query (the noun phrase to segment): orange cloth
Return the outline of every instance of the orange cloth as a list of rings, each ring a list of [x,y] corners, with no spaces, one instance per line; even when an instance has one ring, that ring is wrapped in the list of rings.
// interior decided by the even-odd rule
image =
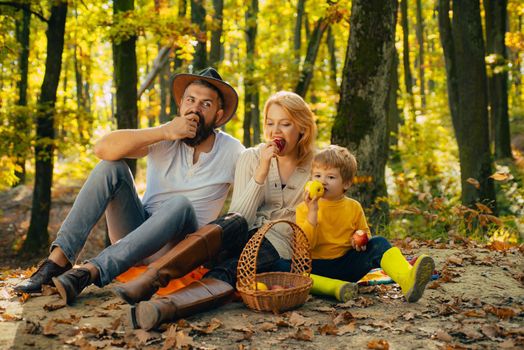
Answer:
[[[158,290],[156,294],[163,296],[171,294],[176,291],[184,287],[197,280],[200,280],[204,275],[209,270],[203,267],[199,267],[186,275],[178,279],[171,280],[167,286]],[[117,281],[124,283],[128,282],[134,279],[147,270],[147,266],[137,266],[131,268],[127,271],[120,275],[116,277]]]

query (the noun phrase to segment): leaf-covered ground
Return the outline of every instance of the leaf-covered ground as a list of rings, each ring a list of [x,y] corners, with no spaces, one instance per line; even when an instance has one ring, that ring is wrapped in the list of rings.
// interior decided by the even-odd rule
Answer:
[[[12,294],[11,287],[31,271],[16,268],[34,262],[29,260],[21,261],[13,255],[3,255],[0,283],[0,348],[26,349],[57,348],[105,349],[110,348],[135,348],[254,349],[346,349],[351,348],[390,349],[524,349],[524,246],[508,248],[502,245],[490,248],[456,237],[452,240],[439,242],[403,241],[394,242],[409,256],[423,252],[434,256],[441,278],[430,285],[423,298],[417,303],[409,304],[404,301],[396,284],[362,289],[358,298],[342,305],[334,300],[311,297],[305,305],[293,311],[278,315],[251,311],[240,302],[230,303],[220,308],[167,325],[156,333],[132,329],[128,320],[129,307],[111,294],[111,285],[101,289],[93,286],[87,289],[73,306],[63,307],[57,295],[48,295],[24,299]],[[12,214],[24,203],[22,198],[19,205],[6,210],[4,200],[4,214],[0,226],[0,242],[11,244],[19,233],[22,213]],[[63,208],[56,204],[52,225],[57,225],[65,214],[74,194],[64,191],[62,195]],[[83,253],[89,255],[103,239],[97,227],[93,245]],[[5,254],[11,254],[4,245]],[[54,292],[50,288],[45,294]]]

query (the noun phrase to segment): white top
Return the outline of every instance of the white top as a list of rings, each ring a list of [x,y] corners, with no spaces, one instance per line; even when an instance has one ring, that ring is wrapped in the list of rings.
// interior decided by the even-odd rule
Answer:
[[[162,141],[149,146],[149,151],[147,159],[147,168],[146,191],[142,200],[145,209],[152,214],[167,200],[174,195],[183,195],[191,201],[194,207],[199,226],[199,228],[218,217],[228,193],[229,187],[234,182],[235,165],[239,156],[245,148],[238,140],[223,132],[215,131],[216,137],[212,150],[208,153],[201,153],[197,162],[193,164],[194,148],[188,146],[180,140],[172,141]]]
[[[295,222],[295,209],[298,204],[303,201],[303,189],[310,176],[310,165],[297,167],[283,188],[281,182],[276,159],[271,160],[269,172],[264,184],[259,184],[252,178],[259,164],[261,144],[254,148],[247,149],[239,158],[236,170],[233,195],[229,212],[237,212],[243,215],[247,221],[250,229],[258,228],[270,221],[283,219]],[[270,231],[264,236],[271,242],[282,258],[290,259],[292,254],[291,243],[292,230],[288,224],[279,224],[272,227]]]

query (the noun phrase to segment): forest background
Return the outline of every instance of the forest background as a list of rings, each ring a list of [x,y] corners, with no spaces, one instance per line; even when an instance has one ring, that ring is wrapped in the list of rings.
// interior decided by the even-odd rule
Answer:
[[[240,103],[236,115],[224,129],[248,146],[261,142],[261,111],[268,96],[279,90],[292,90],[306,98],[317,118],[319,147],[333,142],[350,148],[359,159],[359,173],[349,194],[364,203],[374,233],[396,238],[413,237],[434,239],[459,235],[511,244],[522,242],[524,235],[524,90],[522,84],[524,49],[524,4],[517,0],[476,0],[348,1],[202,0],[28,1],[0,1],[0,190],[4,195],[21,188],[33,191],[30,220],[9,232],[21,232],[7,247],[14,252],[40,252],[49,245],[48,222],[54,193],[67,186],[79,188],[97,161],[91,145],[109,130],[153,126],[169,121],[177,112],[169,91],[169,76],[178,72],[195,72],[212,65],[239,91]],[[145,160],[130,163],[141,191],[145,188]]]

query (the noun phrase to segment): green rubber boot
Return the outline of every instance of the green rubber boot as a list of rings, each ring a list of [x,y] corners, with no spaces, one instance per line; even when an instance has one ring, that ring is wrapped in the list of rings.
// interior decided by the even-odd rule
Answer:
[[[328,296],[336,298],[339,302],[346,302],[350,300],[355,298],[358,294],[358,285],[355,283],[339,280],[317,275],[311,274],[310,276],[313,280],[313,285],[311,289],[311,294],[323,296]]]

